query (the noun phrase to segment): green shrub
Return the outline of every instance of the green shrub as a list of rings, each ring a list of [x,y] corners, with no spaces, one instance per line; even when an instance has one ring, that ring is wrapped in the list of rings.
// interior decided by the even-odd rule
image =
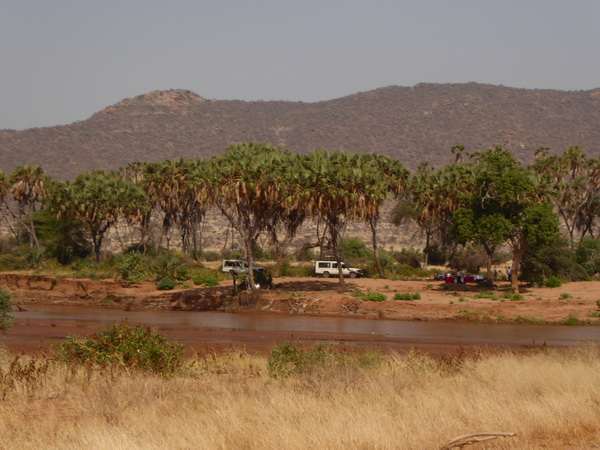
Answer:
[[[522,295],[517,293],[508,292],[503,295],[503,298],[505,298],[511,301],[521,301],[524,299]]]
[[[220,283],[218,279],[213,275],[208,275],[210,276],[205,277],[204,281],[204,285],[208,287],[215,287],[220,285]]]
[[[566,239],[559,239],[551,244],[543,245],[531,245],[525,254],[521,266],[521,277],[524,281],[535,282],[543,284],[545,280],[552,276],[565,280],[573,281],[586,279],[588,275],[584,267],[578,263],[574,252]]]
[[[545,280],[544,285],[545,287],[552,288],[556,288],[562,286],[562,281],[559,277],[552,275]]]
[[[368,301],[378,302],[387,300],[387,296],[386,295],[374,292],[370,292],[363,296],[363,300]]]
[[[13,317],[9,314],[12,310],[13,305],[10,293],[5,290],[0,290],[0,332],[4,332],[11,326],[13,322]]]
[[[183,364],[184,346],[178,343],[169,343],[166,337],[159,334],[156,330],[152,330],[149,326],[141,324],[131,324],[126,321],[111,325],[101,330],[90,338],[69,337],[66,343],[59,344],[58,357],[63,360],[82,363],[115,364],[129,368],[142,370],[167,376],[173,375]]]
[[[12,254],[0,254],[0,271],[22,270],[28,268],[28,262],[26,257]]]
[[[600,272],[600,239],[594,238],[586,237],[580,240],[575,255],[576,261],[584,267],[590,276]]]
[[[574,325],[579,325],[584,323],[586,322],[572,315],[569,315],[568,319],[562,322],[565,325],[571,326]]]
[[[162,249],[154,259],[152,269],[157,278],[157,279],[168,278],[182,281],[188,278],[188,268],[181,256],[175,254],[175,253]]]
[[[286,377],[292,374],[301,372],[305,363],[305,358],[304,351],[291,343],[283,343],[271,351],[268,358],[268,370],[271,377],[275,378]]]
[[[157,289],[160,290],[170,290],[174,289],[177,285],[176,281],[169,278],[162,278],[157,284]]]
[[[394,300],[405,300],[409,301],[416,300],[420,300],[421,298],[420,294],[418,293],[398,293],[394,295]]]
[[[146,281],[148,277],[148,274],[146,266],[146,257],[142,254],[136,251],[131,251],[122,256],[121,260],[117,267],[117,271],[123,280],[129,282],[137,282]]]
[[[340,240],[340,247],[341,253],[344,257],[344,259],[351,260],[363,260],[367,258],[372,254],[372,250],[368,249],[366,243],[359,238],[353,237],[348,238]]]
[[[197,269],[191,274],[191,278],[195,285],[204,285],[210,287],[219,286],[219,280],[215,272],[209,269]]]
[[[414,269],[421,267],[421,263],[424,259],[423,253],[416,250],[410,249],[403,249],[400,251],[395,251],[390,254],[396,261],[399,265],[404,266],[408,266]]]

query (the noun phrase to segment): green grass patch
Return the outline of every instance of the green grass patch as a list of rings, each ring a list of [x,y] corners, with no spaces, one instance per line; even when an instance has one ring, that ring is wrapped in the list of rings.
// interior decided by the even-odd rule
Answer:
[[[545,324],[549,322],[547,320],[535,317],[527,316],[517,316],[515,320],[516,323],[525,324]]]
[[[498,300],[501,298],[493,293],[494,292],[488,291],[481,291],[473,296],[473,298],[484,298],[494,300]]]
[[[419,293],[396,293],[394,296],[394,300],[404,300],[409,301],[418,300],[422,299]]]
[[[509,292],[505,292],[502,297],[511,301],[520,301],[524,300],[524,298],[521,294]]]
[[[383,294],[374,292],[371,292],[362,297],[364,301],[371,301],[376,302],[385,301],[387,300],[387,296]]]

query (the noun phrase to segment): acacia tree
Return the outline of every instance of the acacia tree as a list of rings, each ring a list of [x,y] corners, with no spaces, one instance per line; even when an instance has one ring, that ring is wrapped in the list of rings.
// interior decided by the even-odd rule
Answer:
[[[481,154],[481,169],[477,175],[475,182],[476,190],[472,193],[471,210],[473,224],[491,224],[493,221],[502,225],[490,228],[485,238],[495,242],[498,238],[497,233],[502,234],[505,242],[510,246],[513,252],[513,260],[511,270],[511,286],[515,292],[519,292],[518,274],[523,256],[530,245],[553,242],[558,233],[558,220],[551,206],[547,201],[547,194],[532,170],[522,166],[507,150],[499,146]],[[474,230],[485,233],[484,226],[476,226]],[[483,239],[473,234],[473,239]]]
[[[282,180],[281,173],[285,172],[288,159],[287,152],[276,147],[267,144],[241,143],[230,146],[223,155],[210,160],[209,174],[212,194],[216,206],[234,229],[238,232],[245,248],[246,258],[250,269],[248,275],[250,287],[255,288],[253,269],[254,249],[259,236],[266,229],[272,218],[273,213],[282,203],[285,190],[280,189]]]
[[[140,221],[147,208],[147,202],[143,191],[136,185],[125,180],[115,173],[108,173],[102,170],[98,170],[81,174],[71,183],[67,182],[59,183],[54,190],[50,204],[59,217],[64,216],[74,218],[86,226],[91,236],[96,262],[100,262],[101,249],[107,232],[117,221],[120,217],[131,222]]]

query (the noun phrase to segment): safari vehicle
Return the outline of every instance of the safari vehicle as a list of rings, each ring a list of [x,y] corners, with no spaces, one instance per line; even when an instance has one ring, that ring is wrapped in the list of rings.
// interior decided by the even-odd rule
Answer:
[[[326,278],[333,276],[339,276],[338,263],[335,261],[315,261],[315,273],[318,277],[320,275]],[[343,262],[341,264],[342,270],[342,274],[349,277],[354,278],[360,277],[365,275],[364,270],[350,267],[347,263]]]
[[[232,275],[243,274],[247,274],[249,271],[248,262],[245,260],[222,260],[222,272],[229,273]],[[253,265],[253,272],[260,272],[265,269],[256,265]]]

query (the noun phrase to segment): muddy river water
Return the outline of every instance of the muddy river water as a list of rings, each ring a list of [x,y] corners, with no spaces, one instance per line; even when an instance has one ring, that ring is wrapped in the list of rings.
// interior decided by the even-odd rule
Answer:
[[[147,311],[127,311],[110,309],[44,305],[39,305],[13,314],[15,318],[14,326],[0,340],[11,350],[27,350],[44,349],[63,340],[68,336],[88,336],[107,324],[126,319],[133,323],[144,323],[159,328],[160,332],[184,344],[188,350],[207,345],[241,345],[252,348],[265,349],[280,341],[315,342],[329,342],[341,345],[381,346],[387,349],[416,347],[425,350],[441,350],[469,346],[500,348],[524,348],[541,345],[558,346],[573,345],[583,342],[600,342],[600,326],[548,326],[517,324],[480,324],[472,323],[372,320],[353,318],[222,313],[217,312]]]

